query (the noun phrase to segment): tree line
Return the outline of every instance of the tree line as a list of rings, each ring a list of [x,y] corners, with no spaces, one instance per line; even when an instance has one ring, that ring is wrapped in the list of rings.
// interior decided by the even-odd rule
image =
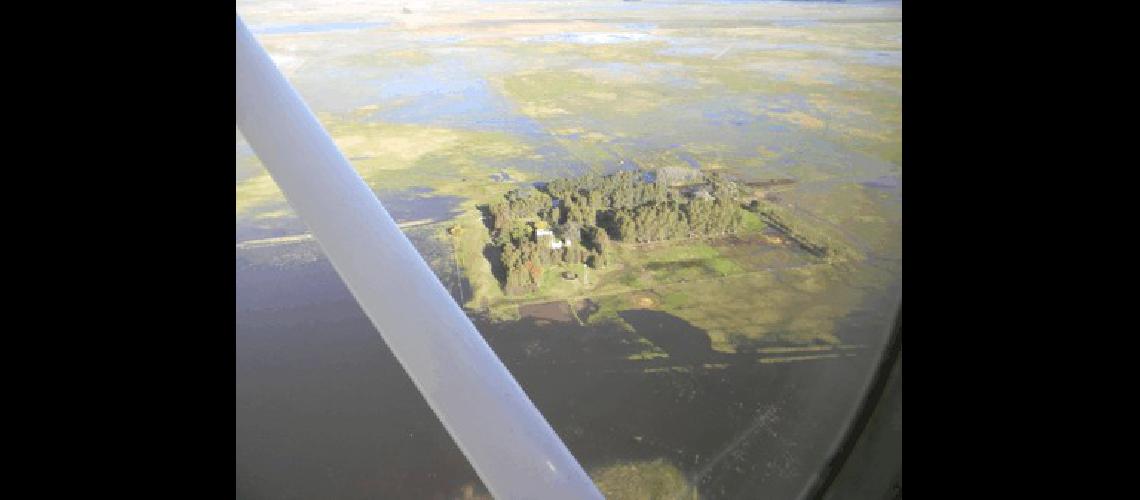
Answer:
[[[786,236],[812,255],[825,259],[831,262],[851,260],[860,258],[860,253],[838,238],[828,233],[801,222],[785,209],[776,205],[753,200],[748,206],[748,210],[755,212],[765,223],[779,230]]]

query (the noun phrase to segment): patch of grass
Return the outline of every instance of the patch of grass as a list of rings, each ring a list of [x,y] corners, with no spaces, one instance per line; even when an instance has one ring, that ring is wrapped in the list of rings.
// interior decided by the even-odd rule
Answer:
[[[755,213],[748,211],[743,211],[743,219],[744,233],[758,233],[764,230],[767,226]]]
[[[663,246],[636,251],[630,251],[626,253],[632,277],[627,277],[627,283],[644,287],[660,284],[697,280],[718,276],[724,276],[744,272],[743,268],[731,259],[722,255],[718,249],[705,241],[691,242],[680,241],[667,244]]]
[[[633,328],[618,315],[618,312],[629,308],[628,301],[624,295],[609,295],[595,298],[594,301],[598,306],[598,310],[589,316],[587,324],[597,324],[614,323],[623,327],[626,331],[633,332]]]
[[[642,351],[632,354],[627,357],[628,360],[641,361],[664,358],[668,358],[669,356],[666,352],[646,339],[641,337],[637,338],[638,344],[642,347]]]
[[[714,272],[722,276],[727,276],[731,274],[738,273],[744,271],[741,267],[731,260],[721,257],[709,259],[706,262],[706,266]]]
[[[657,247],[651,248],[643,252],[645,262],[675,262],[688,260],[713,258],[719,255],[718,251],[707,243],[701,242],[692,243],[676,242]]]
[[[829,344],[838,342],[836,322],[861,301],[866,289],[851,284],[867,284],[867,277],[859,278],[825,264],[767,274],[744,274],[716,280],[673,285],[657,290],[664,295],[663,308],[708,333],[714,349],[724,352],[736,352],[739,346],[781,343],[795,345]],[[683,307],[675,294],[681,294],[685,297]],[[724,290],[733,290],[727,295]]]
[[[498,279],[494,276],[491,264],[484,253],[484,248],[490,243],[490,239],[477,211],[468,210],[457,219],[458,230],[451,237],[456,239],[460,266],[471,287],[471,296],[465,306],[470,309],[484,309],[500,302],[504,296]]]
[[[569,70],[541,70],[514,74],[503,78],[499,84],[502,91],[519,105],[522,113],[537,119],[571,116],[603,116],[616,117],[642,114],[665,106],[670,100],[670,96],[663,92],[661,86],[629,81],[603,81],[588,72]]]
[[[689,299],[688,294],[682,291],[673,291],[663,295],[662,305],[665,310],[675,310],[685,305]]]
[[[518,321],[520,317],[518,306],[513,304],[503,304],[489,308],[489,316],[494,321]]]
[[[683,473],[675,466],[662,459],[652,461],[630,462],[619,463],[590,470],[590,475],[601,492],[607,499],[616,500],[674,499],[683,500],[699,500],[698,491],[687,482]],[[630,438],[637,439],[637,435]]]

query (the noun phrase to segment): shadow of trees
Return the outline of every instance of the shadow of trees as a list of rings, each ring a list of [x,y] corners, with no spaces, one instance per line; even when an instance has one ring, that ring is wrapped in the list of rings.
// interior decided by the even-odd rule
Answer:
[[[754,353],[760,344],[744,345],[736,354],[714,351],[709,333],[676,316],[657,310],[624,310],[617,315],[635,331],[627,331],[618,321],[580,325],[575,322],[536,322],[526,317],[516,322],[495,324],[479,322],[477,326],[566,444],[587,469],[617,463],[665,459],[685,473],[699,489],[702,498],[794,498],[812,475],[845,417],[843,398],[857,395],[859,361],[839,360],[823,371],[820,364],[804,363],[761,364]],[[639,338],[647,339],[668,355],[653,359],[629,359],[646,348]]]
[[[657,310],[625,310],[617,314],[634,332],[618,321],[521,321],[493,323],[477,318],[477,327],[564,442],[588,470],[612,464],[664,460],[675,466],[696,484],[703,498],[795,497],[815,472],[846,416],[844,398],[856,400],[860,381],[858,363],[843,359],[826,366],[809,363],[758,364],[754,356],[713,351],[708,333],[682,319]],[[281,493],[299,490],[312,497],[366,498],[381,490],[394,497],[445,498],[479,479],[349,294],[337,283],[334,292],[345,299],[332,304],[295,305],[289,310],[238,310],[238,372],[239,490]],[[657,359],[630,359],[646,348],[644,338],[668,354]],[[280,457],[285,456],[312,457],[295,465]],[[283,279],[311,281],[300,275]]]
[[[488,243],[483,250],[483,255],[490,265],[492,274],[495,278],[502,289],[506,284],[506,270],[502,263],[501,257],[502,249],[492,243]],[[490,233],[493,229],[490,209],[488,204],[481,204],[476,207],[480,214],[482,222],[486,230]]]
[[[502,248],[490,243],[484,247],[483,252],[484,257],[490,265],[492,274],[502,289],[506,284],[506,269],[502,262]]]
[[[491,212],[488,204],[481,204],[476,207],[480,214],[482,222],[488,232],[493,230]]]
[[[722,357],[719,353],[713,351],[710,337],[705,331],[678,317],[661,311],[639,309],[618,312],[619,316],[638,333],[666,352],[671,360],[682,363],[696,363],[713,361]]]

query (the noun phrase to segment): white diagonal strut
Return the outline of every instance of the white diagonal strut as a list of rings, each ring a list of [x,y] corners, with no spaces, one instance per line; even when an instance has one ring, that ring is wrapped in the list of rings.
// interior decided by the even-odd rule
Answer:
[[[365,182],[360,178],[309,109],[238,17],[237,21],[236,80],[237,125],[299,216],[304,220],[344,282],[492,494],[503,499],[569,499],[602,498],[594,484],[400,229]]]

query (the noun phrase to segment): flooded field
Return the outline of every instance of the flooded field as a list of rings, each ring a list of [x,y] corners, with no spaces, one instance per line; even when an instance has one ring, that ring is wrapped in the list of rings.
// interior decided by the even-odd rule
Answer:
[[[703,498],[765,497],[794,498],[804,490],[850,412],[850,400],[859,394],[888,324],[878,316],[885,301],[852,311],[842,320],[843,342],[835,345],[787,346],[757,343],[727,354],[714,349],[709,335],[689,322],[654,307],[631,307],[618,313],[623,322],[577,322],[565,304],[534,308],[518,322],[477,320],[477,326],[595,480],[613,466],[625,466],[625,473],[656,484],[663,464]],[[460,498],[466,489],[483,490],[476,476],[328,264],[320,259],[288,266],[252,265],[239,270],[237,324],[238,493],[241,498],[373,498],[378,491],[391,498]],[[662,499],[684,494],[673,489]]]
[[[590,1],[569,3],[513,1],[407,2],[241,0],[237,10],[322,121],[334,139],[600,487],[611,498],[796,498],[806,492],[838,443],[878,361],[900,299],[902,194],[901,124],[901,4],[896,2]],[[239,498],[471,498],[487,492],[411,383],[239,133],[236,147],[237,478]],[[861,257],[841,266],[822,262],[771,228],[733,238],[679,244],[619,247],[614,267],[573,280],[554,275],[550,296],[505,298],[485,253],[485,229],[477,206],[513,188],[566,175],[654,167],[715,170],[764,188],[764,196],[816,230],[835,236]]]

